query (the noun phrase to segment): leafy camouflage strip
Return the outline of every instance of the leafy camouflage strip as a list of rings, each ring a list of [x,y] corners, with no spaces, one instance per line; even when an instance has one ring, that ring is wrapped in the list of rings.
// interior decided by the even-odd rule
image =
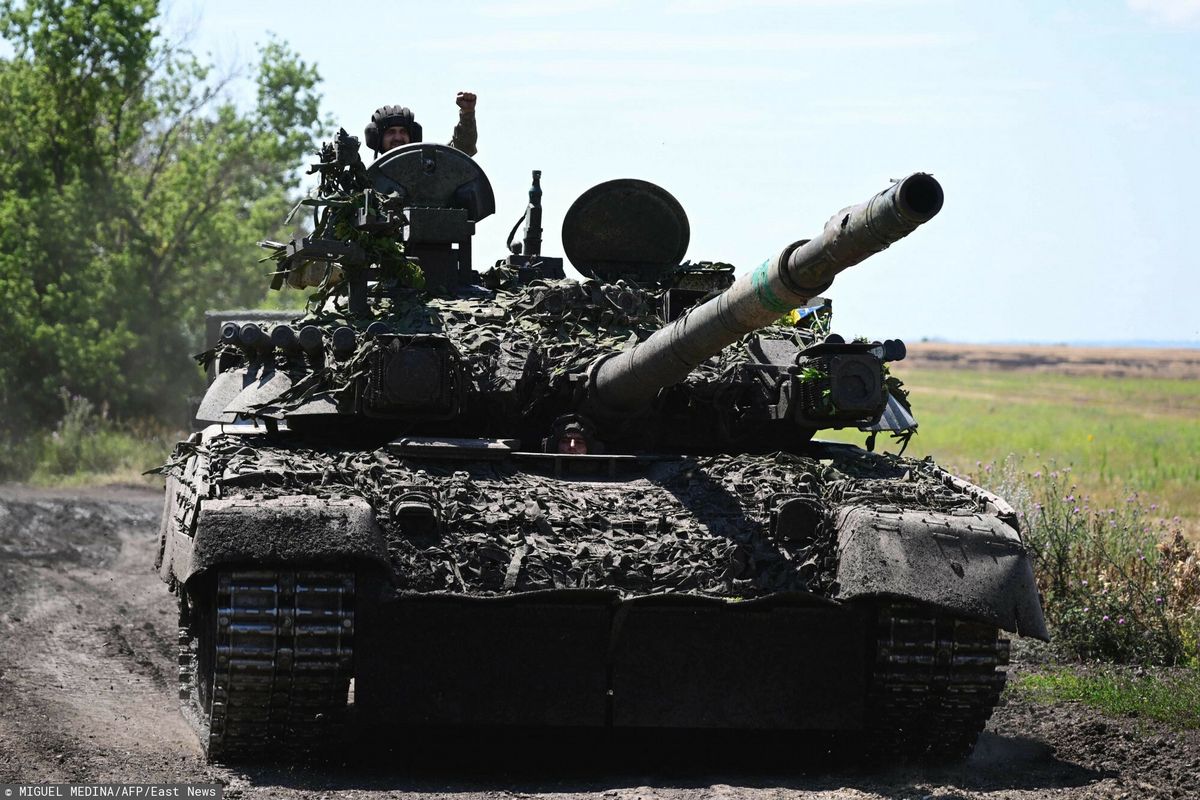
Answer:
[[[832,521],[836,507],[848,503],[937,510],[983,510],[982,501],[947,488],[933,463],[865,453],[840,456],[836,463],[793,455],[681,457],[647,463],[621,481],[569,480],[533,471],[526,461],[418,461],[381,449],[365,451],[323,450],[290,445],[283,437],[221,435],[199,448],[193,445],[166,469],[183,479],[182,464],[190,452],[209,458],[209,496],[271,497],[315,493],[358,495],[370,502],[385,533],[399,589],[422,592],[444,591],[481,596],[546,589],[583,588],[613,589],[629,596],[653,592],[683,592],[720,597],[752,597],[793,590],[835,594],[836,548]],[[415,492],[437,508],[441,528],[422,534],[404,533],[392,515],[394,502]],[[770,522],[772,509],[795,497],[815,510],[813,529],[775,535]]]

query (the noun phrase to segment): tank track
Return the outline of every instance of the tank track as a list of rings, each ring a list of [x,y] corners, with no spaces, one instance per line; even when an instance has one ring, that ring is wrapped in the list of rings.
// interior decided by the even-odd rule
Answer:
[[[1009,662],[1009,640],[999,637],[995,626],[941,614],[926,606],[897,603],[878,608],[876,657],[870,691],[871,725],[876,734],[876,746],[888,753],[930,760],[962,759],[969,755],[1000,697],[1006,681],[1006,673],[998,668]]]
[[[344,572],[235,570],[219,572],[214,590],[183,609],[180,637],[180,696],[184,714],[196,730],[210,760],[264,755],[291,756],[329,747],[343,726],[353,659],[355,574]]]

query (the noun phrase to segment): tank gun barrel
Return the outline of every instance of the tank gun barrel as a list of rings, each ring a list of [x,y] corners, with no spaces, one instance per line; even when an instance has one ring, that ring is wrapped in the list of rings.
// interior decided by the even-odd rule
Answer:
[[[831,218],[818,238],[798,241],[735,282],[728,290],[685,314],[638,345],[600,362],[592,370],[588,401],[602,413],[616,414],[637,410],[650,402],[661,388],[680,382],[697,365],[750,332],[766,326],[828,288],[838,273],[860,262],[907,235],[941,211],[944,192],[936,179],[925,173],[913,173],[863,203],[843,209]]]

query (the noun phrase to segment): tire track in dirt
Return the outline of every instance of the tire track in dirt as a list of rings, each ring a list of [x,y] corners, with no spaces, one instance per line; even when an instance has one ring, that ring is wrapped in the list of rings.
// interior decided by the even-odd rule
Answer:
[[[175,751],[197,759],[200,751],[175,709],[172,668],[175,622],[170,600],[156,581],[144,556],[157,523],[159,504],[143,493],[143,505],[106,504],[101,501],[60,502],[56,497],[6,503],[8,535],[0,543],[12,559],[0,614],[5,645],[0,660],[6,697],[0,717],[0,741],[19,757],[0,759],[0,771],[19,769],[19,775],[38,780],[92,779],[124,773],[127,767],[167,767],[165,754]],[[169,768],[163,778],[177,773]]]

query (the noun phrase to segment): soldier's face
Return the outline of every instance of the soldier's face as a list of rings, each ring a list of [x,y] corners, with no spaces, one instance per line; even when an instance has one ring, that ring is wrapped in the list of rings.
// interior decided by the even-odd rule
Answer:
[[[558,444],[558,452],[564,454],[587,454],[587,448],[586,440],[581,435],[571,432],[563,435]]]
[[[386,129],[383,133],[381,141],[382,143],[382,151],[386,152],[397,147],[410,143],[410,137],[407,128],[400,126],[393,126]]]

